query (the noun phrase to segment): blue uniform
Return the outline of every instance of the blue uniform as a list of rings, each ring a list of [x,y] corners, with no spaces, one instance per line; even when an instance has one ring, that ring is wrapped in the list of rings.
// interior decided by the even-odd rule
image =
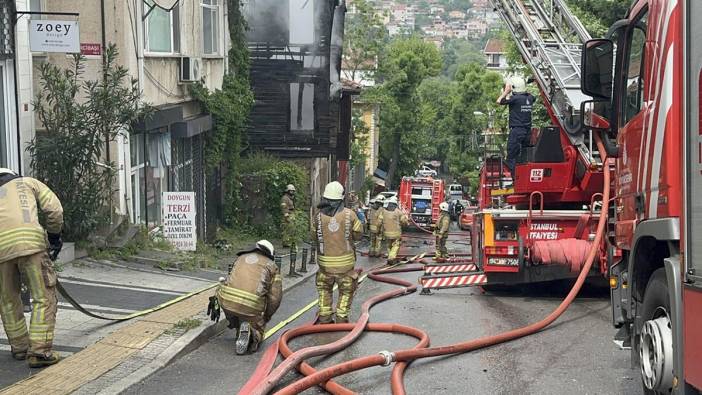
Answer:
[[[513,93],[510,99],[503,98],[499,104],[505,105],[509,105],[509,122],[510,132],[507,144],[507,158],[506,163],[513,177],[517,158],[529,134],[532,124],[532,114],[533,104],[535,100],[534,96],[528,93]]]

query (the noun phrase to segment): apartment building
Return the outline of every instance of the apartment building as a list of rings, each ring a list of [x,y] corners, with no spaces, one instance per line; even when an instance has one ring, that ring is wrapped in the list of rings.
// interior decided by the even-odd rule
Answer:
[[[48,13],[44,15],[19,16],[15,40],[17,51],[13,56],[19,64],[17,110],[20,118],[17,148],[22,155],[27,142],[36,137],[41,138],[43,130],[32,114],[31,101],[41,85],[37,65],[44,62],[68,66],[73,60],[63,53],[29,52],[27,30],[31,18],[56,19],[74,18],[80,26],[80,47],[85,59],[85,79],[99,79],[103,51],[108,44],[115,44],[120,52],[119,63],[127,68],[143,93],[143,101],[155,107],[155,113],[147,121],[135,126],[131,133],[123,131],[105,154],[105,161],[118,172],[113,214],[129,218],[132,223],[156,226],[161,223],[161,195],[168,191],[194,191],[197,199],[198,237],[205,238],[208,223],[214,224],[219,216],[217,198],[219,181],[216,174],[207,174],[203,157],[205,136],[212,127],[212,120],[189,95],[190,84],[201,79],[210,90],[220,88],[227,68],[228,29],[226,0],[99,0],[94,1],[70,0],[17,0],[15,10]],[[10,164],[21,166],[25,172],[29,171],[29,160],[26,156],[18,160],[9,155]],[[7,74],[4,69],[12,59],[5,54],[5,63],[0,63],[0,72]],[[50,13],[75,13],[75,16],[57,16]],[[8,1],[0,0],[0,10],[6,9]]]

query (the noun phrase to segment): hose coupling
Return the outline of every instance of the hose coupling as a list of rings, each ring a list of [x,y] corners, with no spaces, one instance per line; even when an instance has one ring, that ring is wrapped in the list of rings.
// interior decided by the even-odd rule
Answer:
[[[379,352],[380,355],[384,357],[385,360],[382,366],[388,366],[395,361],[395,354],[389,351],[385,350]]]

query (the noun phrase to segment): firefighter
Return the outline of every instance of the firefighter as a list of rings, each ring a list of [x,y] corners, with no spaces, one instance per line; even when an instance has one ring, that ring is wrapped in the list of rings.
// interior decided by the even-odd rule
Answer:
[[[514,172],[517,158],[520,154],[522,148],[527,142],[532,123],[532,111],[535,98],[530,93],[526,92],[526,85],[524,79],[520,77],[513,77],[506,82],[501,95],[496,102],[501,105],[509,105],[509,125],[510,131],[507,144],[507,156],[506,163],[514,179],[515,176]],[[511,98],[506,97],[512,92]]]
[[[57,280],[51,259],[56,257],[62,248],[61,232],[63,225],[63,211],[60,201],[48,187],[38,180],[28,177],[20,177],[10,169],[0,168],[0,314],[11,348],[12,357],[17,360],[27,360],[30,367],[35,368],[53,365],[60,360],[60,355],[52,350],[57,304],[56,286]],[[23,311],[23,306],[20,295],[20,273],[25,278],[32,298],[32,316],[28,331]],[[46,216],[46,232],[39,223],[38,216],[39,210]]]
[[[402,227],[409,224],[408,217],[398,209],[397,197],[393,196],[385,201],[385,207],[381,212],[379,216],[379,223],[382,228],[383,235],[387,243],[388,253],[388,263],[391,264],[395,262],[401,245]]]
[[[353,210],[344,207],[343,203],[344,195],[344,188],[339,182],[333,181],[326,186],[320,203],[317,207],[319,211],[313,221],[317,245],[319,269],[316,275],[316,285],[319,296],[318,303],[319,307],[317,323],[325,324],[334,322],[332,308],[333,287],[337,283],[339,290],[339,296],[336,309],[336,323],[348,323],[349,311],[356,288],[359,274],[354,268],[356,259],[354,240],[359,240],[362,236],[362,225]]]
[[[238,355],[256,351],[263,338],[266,326],[269,321],[280,305],[282,297],[282,280],[278,269],[274,262],[274,247],[268,240],[261,240],[256,243],[255,248],[237,253],[237,258],[227,279],[220,279],[222,283],[216,293],[217,300],[229,322],[229,328],[238,330],[235,350]]]
[[[446,201],[439,204],[440,210],[440,216],[437,222],[434,234],[436,238],[435,243],[436,246],[435,259],[438,263],[444,261],[448,258],[448,252],[446,246],[450,224],[449,205]]]
[[[379,222],[379,218],[382,208],[384,197],[381,195],[376,198],[371,200],[371,206],[369,214],[369,224],[370,240],[369,257],[379,257],[380,253],[382,238],[382,229]]]
[[[296,190],[295,186],[291,184],[287,184],[285,192],[281,198],[281,203],[280,203],[282,219],[282,237],[283,247],[289,247],[292,249],[296,248],[294,237],[293,222],[293,217],[295,208],[294,201],[294,197]]]

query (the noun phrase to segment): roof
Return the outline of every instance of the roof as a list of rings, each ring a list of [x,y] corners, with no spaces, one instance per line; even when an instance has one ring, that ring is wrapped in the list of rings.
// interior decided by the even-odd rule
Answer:
[[[362,85],[354,81],[346,79],[341,79],[342,89],[347,92],[354,93],[360,93],[363,87]]]
[[[483,52],[486,53],[504,53],[506,52],[505,48],[506,46],[504,42],[502,40],[494,38],[492,38],[487,41],[485,48]]]

